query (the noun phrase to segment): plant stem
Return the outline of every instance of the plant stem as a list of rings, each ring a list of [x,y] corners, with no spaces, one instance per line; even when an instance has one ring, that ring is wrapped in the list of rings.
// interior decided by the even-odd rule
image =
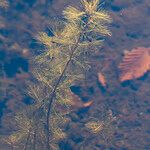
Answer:
[[[88,16],[86,21],[84,25],[84,27],[81,32],[76,42],[76,43],[72,49],[71,52],[69,59],[66,63],[66,64],[59,78],[56,83],[52,92],[51,92],[48,106],[48,110],[46,116],[46,121],[47,133],[46,137],[47,135],[46,139],[47,137],[47,146],[48,150],[50,150],[50,142],[49,144],[50,138],[50,122],[49,120],[51,112],[51,107],[54,100],[55,95],[57,88],[59,85],[66,71],[72,60],[74,56],[74,54],[76,51],[78,47],[80,42],[82,39],[81,39],[83,34],[84,34],[87,28],[89,19],[90,17]]]
[[[50,137],[50,122],[49,120],[51,111],[51,107],[54,100],[56,90],[60,83],[69,65],[72,60],[73,56],[75,52],[78,47],[78,45],[80,41],[82,34],[83,33],[81,33],[74,47],[71,51],[71,53],[70,57],[65,66],[59,78],[56,83],[52,92],[50,96],[48,107],[48,109],[46,117],[47,132],[47,146],[48,150],[50,150],[50,143],[49,145]]]

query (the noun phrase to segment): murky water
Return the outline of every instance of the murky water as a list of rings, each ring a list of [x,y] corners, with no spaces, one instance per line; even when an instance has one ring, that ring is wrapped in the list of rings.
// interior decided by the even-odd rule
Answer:
[[[112,36],[106,39],[103,46],[98,54],[91,61],[94,65],[92,72],[88,72],[86,83],[81,81],[79,84],[71,88],[73,92],[80,96],[84,102],[85,102],[91,99],[94,101],[93,105],[87,109],[80,109],[70,115],[72,122],[67,130],[69,136],[67,140],[61,141],[59,145],[61,150],[74,150],[79,149],[79,145],[84,142],[84,150],[150,150],[150,72],[146,73],[142,78],[122,83],[120,83],[118,79],[119,73],[118,66],[122,59],[123,58],[124,50],[131,50],[138,47],[150,47],[150,0],[107,0],[102,2],[101,6],[107,10],[113,19],[113,23],[109,27],[112,32]],[[56,16],[61,17],[61,12],[66,6],[70,4],[79,6],[79,0],[75,1],[71,0],[54,0],[50,1],[44,0],[14,0],[16,1],[9,0],[9,7],[5,9],[0,8],[0,89],[0,134],[3,135],[10,133],[9,120],[15,113],[18,108],[32,103],[32,99],[25,94],[25,83],[30,77],[29,73],[32,69],[30,66],[29,61],[33,54],[37,53],[41,45],[36,42],[35,37],[40,31],[50,32],[49,31],[50,18]],[[101,138],[93,136],[87,140],[85,134],[81,134],[84,120],[88,118],[91,114],[99,118],[103,118],[103,115],[109,110],[111,110],[113,114],[117,118],[113,126],[113,134],[107,134]],[[97,72],[102,72],[106,77],[108,86],[105,90],[99,83],[97,77]],[[4,145],[0,141],[0,150],[6,150],[10,148]],[[111,135],[111,139],[106,137]]]

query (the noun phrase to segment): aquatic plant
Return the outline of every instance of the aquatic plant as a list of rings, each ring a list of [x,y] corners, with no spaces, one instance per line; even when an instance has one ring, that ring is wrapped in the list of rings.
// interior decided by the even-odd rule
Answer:
[[[17,141],[22,149],[26,150],[29,149],[40,149],[41,145],[43,146],[42,149],[59,149],[57,144],[59,140],[67,136],[64,130],[62,129],[65,124],[70,121],[67,115],[70,111],[70,107],[72,104],[72,96],[70,88],[76,81],[84,79],[84,75],[90,68],[90,62],[88,61],[89,57],[93,55],[103,43],[102,37],[112,35],[107,26],[108,23],[111,23],[111,18],[105,11],[101,9],[99,0],[82,0],[82,9],[74,8],[76,7],[69,6],[63,11],[64,19],[60,20],[57,19],[52,21],[51,30],[52,35],[50,36],[47,34],[42,32],[36,37],[45,47],[44,51],[39,55],[34,58],[33,63],[34,68],[33,70],[33,74],[35,78],[35,81],[29,83],[28,93],[36,102],[30,106],[27,106],[23,112],[18,114],[20,116],[15,119],[18,125],[19,130],[13,134],[21,134],[21,138],[17,139]],[[86,107],[92,105],[89,102],[88,105],[82,105]]]

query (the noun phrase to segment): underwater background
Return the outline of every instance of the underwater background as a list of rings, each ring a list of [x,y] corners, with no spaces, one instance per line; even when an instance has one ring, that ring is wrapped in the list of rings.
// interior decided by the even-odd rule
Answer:
[[[69,136],[65,141],[60,142],[60,150],[77,150],[79,146],[86,138],[86,143],[85,150],[150,150],[150,73],[148,72],[141,78],[121,83],[119,81],[119,72],[118,67],[123,57],[124,51],[140,47],[150,47],[150,0],[101,0],[101,7],[108,11],[114,22],[109,27],[112,33],[112,36],[107,38],[98,53],[90,60],[94,66],[92,71],[87,74],[86,81],[79,83],[71,88],[73,92],[80,96],[83,101],[93,100],[94,101],[91,107],[87,109],[78,109],[71,114],[72,121],[66,129]],[[8,6],[1,8],[0,6],[0,137],[8,134],[13,130],[13,126],[9,122],[20,107],[32,104],[34,100],[26,94],[27,81],[32,79],[30,71],[31,71],[33,66],[30,65],[30,60],[34,54],[38,54],[38,50],[42,49],[41,45],[38,44],[35,37],[41,30],[50,34],[49,26],[51,22],[51,18],[57,17],[61,18],[63,9],[68,5],[79,6],[80,4],[80,0],[8,0]],[[101,139],[93,136],[87,140],[86,135],[83,131],[84,126],[83,125],[84,119],[86,119],[92,114],[100,118],[106,118],[109,111],[116,117],[116,120],[106,133]],[[96,74],[102,71],[106,78],[108,86],[105,90],[99,83]],[[10,150],[4,142],[0,140],[0,150]]]

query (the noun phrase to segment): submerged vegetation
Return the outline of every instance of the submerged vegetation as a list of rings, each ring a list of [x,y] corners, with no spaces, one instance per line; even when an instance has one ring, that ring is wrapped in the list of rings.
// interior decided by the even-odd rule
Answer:
[[[150,31],[149,33],[150,19],[144,19],[149,17],[149,0],[136,1],[102,0],[99,5],[99,10],[107,9],[113,18],[113,23],[110,25],[113,36],[107,37],[99,36],[101,40],[105,38],[105,42],[102,47],[98,44],[92,47],[88,46],[88,50],[85,57],[88,57],[86,63],[87,69],[81,69],[81,76],[76,78],[68,87],[67,95],[63,95],[63,99],[54,98],[50,116],[50,145],[51,149],[72,150],[83,150],[130,149],[140,149],[138,150],[150,149],[149,139],[150,96],[149,92],[150,76],[150,70],[149,66],[150,60],[149,49]],[[22,0],[24,1],[16,0],[1,0],[0,2],[8,1],[8,5],[0,5],[0,150],[41,149],[47,150],[46,137],[47,133],[46,122],[46,115],[49,98],[44,97],[49,94],[49,88],[45,88],[47,84],[36,79],[38,69],[41,75],[42,68],[46,67],[39,64],[44,64],[50,57],[54,58],[55,53],[45,57],[44,53],[52,49],[47,44],[41,37],[53,38],[56,31],[61,32],[64,30],[67,19],[61,17],[61,13],[63,8],[69,5],[75,6],[77,4],[76,10],[80,10],[83,16],[84,9],[78,0]],[[75,66],[72,74],[77,73],[79,67]],[[44,105],[39,108],[38,101],[43,101]],[[33,82],[27,82],[28,89],[24,83],[29,80]],[[29,59],[33,60],[33,65],[29,63]],[[31,58],[35,51],[35,59]],[[114,114],[117,119],[113,122]],[[34,76],[32,76],[30,71],[33,71]],[[27,88],[29,94],[25,93]],[[44,59],[39,58],[43,55]],[[50,61],[46,64],[51,65]],[[35,40],[35,36],[39,41]],[[73,66],[70,62],[69,66]],[[82,17],[84,22],[86,20]],[[91,49],[93,50],[91,55]]]
[[[75,84],[79,80],[84,79],[86,72],[90,70],[90,66],[89,57],[95,54],[103,43],[104,36],[110,36],[111,34],[107,26],[108,23],[111,23],[111,18],[105,11],[101,9],[100,5],[99,0],[82,0],[82,9],[80,9],[70,6],[63,11],[64,19],[60,20],[57,19],[53,20],[50,27],[51,31],[51,35],[41,32],[37,37],[40,43],[42,43],[45,47],[44,51],[33,59],[33,63],[34,69],[33,68],[34,81],[29,82],[28,90],[28,94],[34,99],[34,103],[30,106],[26,106],[21,112],[17,114],[15,118],[17,129],[8,137],[4,140],[11,146],[11,149],[26,150],[30,149],[37,150],[44,149],[48,150],[53,149],[59,149],[58,142],[63,139],[67,138],[67,134],[64,129],[63,129],[70,120],[68,116],[71,110],[73,102],[73,94],[70,89],[71,86]],[[95,134],[100,132],[106,127],[105,122],[106,121],[102,122],[96,119],[96,121],[90,120],[85,125],[87,129]],[[115,118],[111,116],[109,123]],[[89,107],[89,105],[82,105],[85,107]]]

